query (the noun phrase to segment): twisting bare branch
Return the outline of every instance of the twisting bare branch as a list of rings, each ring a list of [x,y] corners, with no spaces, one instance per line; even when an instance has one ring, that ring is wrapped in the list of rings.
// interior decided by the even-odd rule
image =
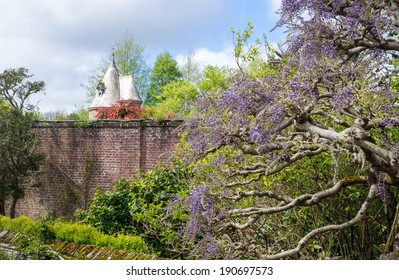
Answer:
[[[244,198],[249,197],[268,197],[276,200],[281,201],[287,204],[293,201],[294,200],[290,197],[276,194],[275,192],[269,191],[258,191],[252,190],[254,191],[241,192],[237,195],[232,197],[226,197],[226,199],[230,199],[233,200],[238,201]]]
[[[293,208],[297,206],[309,206],[314,205],[318,203],[322,200],[335,195],[339,192],[345,187],[352,185],[359,184],[367,184],[367,177],[363,176],[354,176],[352,177],[346,178],[339,181],[332,187],[328,189],[320,191],[314,194],[304,194],[294,199],[290,199],[286,197],[279,196],[271,192],[263,192],[259,193],[255,192],[251,193],[249,192],[240,195],[236,198],[242,198],[247,194],[251,194],[255,195],[258,194],[289,203],[271,207],[264,208],[262,207],[253,207],[245,208],[233,209],[228,212],[230,215],[235,216],[245,217],[253,215],[258,215],[273,214],[282,212]]]
[[[370,186],[369,194],[354,218],[344,223],[337,225],[329,225],[315,229],[310,232],[299,241],[297,247],[274,255],[268,255],[262,256],[266,259],[276,259],[274,260],[281,259],[291,257],[299,252],[308,244],[310,240],[316,236],[327,232],[343,230],[353,226],[357,224],[363,220],[368,208],[370,203],[376,195],[377,189],[377,185]]]

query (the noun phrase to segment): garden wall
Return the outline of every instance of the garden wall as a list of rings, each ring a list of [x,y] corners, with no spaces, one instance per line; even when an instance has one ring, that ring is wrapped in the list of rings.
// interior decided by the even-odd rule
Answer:
[[[180,121],[172,121],[158,122],[147,120],[138,120],[134,121],[96,121],[89,123],[70,121],[44,122],[34,122],[34,128],[40,134],[41,140],[39,151],[45,155],[45,161],[41,169],[27,188],[26,197],[18,202],[16,216],[26,215],[32,218],[44,217],[48,215],[54,215],[58,217],[70,218],[78,208],[86,208],[90,202],[97,188],[104,190],[111,190],[115,181],[122,177],[129,177],[140,172],[146,172],[158,164],[170,165],[174,147],[179,141],[177,130]]]

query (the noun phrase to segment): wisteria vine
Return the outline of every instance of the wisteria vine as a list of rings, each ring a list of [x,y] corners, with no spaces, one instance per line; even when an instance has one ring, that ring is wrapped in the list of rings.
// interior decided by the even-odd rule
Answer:
[[[369,1],[283,0],[280,11],[281,19],[276,26],[287,26],[289,33],[286,44],[286,50],[281,54],[279,63],[270,65],[270,73],[261,78],[240,70],[231,79],[229,88],[221,93],[203,92],[196,101],[196,117],[185,122],[184,127],[189,148],[185,156],[186,162],[197,164],[199,172],[204,173],[203,183],[194,188],[188,198],[189,220],[185,232],[188,237],[199,242],[201,248],[219,246],[218,250],[211,250],[217,257],[230,257],[236,253],[259,258],[291,257],[297,253],[316,236],[330,231],[343,230],[362,221],[374,197],[379,196],[386,208],[388,204],[390,186],[397,186],[399,181],[398,143],[389,131],[397,129],[399,125],[398,93],[391,88],[389,81],[393,73],[388,66],[394,53],[399,52],[399,3],[395,1]],[[281,213],[299,206],[312,206],[338,194],[349,186],[367,186],[370,191],[363,196],[364,201],[355,217],[345,223],[317,228],[299,240],[299,246],[282,254],[270,251],[270,246],[256,246],[262,231],[267,236],[266,215]],[[299,168],[309,159],[315,157],[329,159],[333,173],[328,175],[323,190],[316,190],[312,193],[298,193],[296,198],[285,192],[283,180],[279,183],[275,178],[285,178],[285,169]],[[340,166],[344,158],[352,168],[347,177]]]

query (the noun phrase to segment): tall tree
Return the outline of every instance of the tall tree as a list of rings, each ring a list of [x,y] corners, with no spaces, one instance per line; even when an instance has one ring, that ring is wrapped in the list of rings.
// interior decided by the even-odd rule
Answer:
[[[125,33],[123,39],[115,42],[115,50],[114,52],[115,62],[121,75],[132,75],[133,77],[141,98],[145,101],[149,85],[151,69],[147,64],[146,59],[147,58],[144,53],[145,49],[144,47],[137,43],[135,41],[134,37],[128,33]]]
[[[0,142],[0,214],[5,215],[5,203],[7,199],[11,198],[10,218],[15,217],[16,205],[18,200],[24,197],[27,180],[31,177],[34,171],[38,170],[40,163],[44,157],[36,152],[39,141],[38,135],[31,129],[34,113],[30,110],[34,107],[27,103],[29,97],[33,94],[44,90],[45,84],[41,81],[37,81],[33,82],[29,80],[32,77],[26,68],[6,69],[0,76],[0,133],[1,137]]]
[[[324,0],[304,1],[282,0],[280,25],[288,27],[287,50],[278,54],[280,61],[269,66],[274,69],[260,78],[242,71],[236,75],[230,87],[221,94],[203,94],[197,101],[198,117],[187,121],[186,130],[189,144],[188,159],[196,163],[205,176],[188,197],[189,219],[185,233],[188,238],[200,238],[199,247],[222,257],[239,256],[275,259],[296,257],[315,241],[332,232],[341,232],[351,229],[366,221],[368,216],[383,210],[395,212],[394,219],[388,219],[385,247],[386,252],[392,249],[392,242],[398,232],[399,206],[397,201],[399,176],[399,151],[398,132],[399,122],[398,93],[392,90],[390,83],[391,71],[388,67],[392,54],[399,53],[399,6],[397,1]],[[297,245],[292,248],[280,248],[283,241],[270,223],[273,216],[281,214],[280,224],[302,219],[305,209],[330,207],[343,210],[337,215],[312,224],[312,229],[292,239]],[[247,37],[237,37],[239,47],[244,45]],[[310,165],[315,160],[321,165]],[[348,204],[348,198],[352,198],[353,204]],[[239,48],[235,55],[242,55]]]
[[[101,80],[105,73],[114,54],[115,62],[120,74],[123,75],[132,75],[138,90],[141,98],[145,100],[149,85],[149,80],[151,69],[146,63],[145,48],[136,42],[133,36],[129,33],[125,33],[122,39],[115,42],[113,48],[110,49],[107,58],[102,59],[102,60],[97,68],[91,71],[91,73],[86,84],[82,85],[86,90],[88,101],[90,103],[93,97],[94,97],[99,80]]]
[[[195,61],[193,52],[191,51],[190,51],[184,64],[180,66],[180,69],[179,69],[182,74],[182,80],[187,81],[194,85],[197,84],[201,77],[201,68],[199,63]]]
[[[179,69],[176,60],[172,58],[171,54],[166,51],[157,56],[150,78],[150,86],[145,104],[148,106],[154,105],[157,101],[157,96],[161,94],[162,90],[162,87],[172,82],[180,80],[182,78],[182,74]]]

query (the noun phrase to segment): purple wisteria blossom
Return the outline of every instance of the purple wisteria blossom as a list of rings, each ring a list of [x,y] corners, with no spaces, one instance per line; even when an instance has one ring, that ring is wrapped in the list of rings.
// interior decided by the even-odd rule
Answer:
[[[213,259],[217,257],[220,252],[219,246],[217,244],[215,240],[215,237],[213,236],[209,233],[207,233],[196,245],[192,253],[193,255],[197,256],[202,259]]]
[[[399,95],[390,82],[396,73],[388,67],[399,52],[399,6],[393,1],[327,0],[283,0],[279,13],[281,17],[277,25],[286,27],[288,35],[282,50],[276,52],[272,63],[265,62],[264,69],[254,73],[249,69],[241,69],[232,73],[228,80],[229,87],[223,92],[203,92],[196,102],[196,116],[183,125],[188,163],[196,166],[199,178],[187,199],[188,219],[185,234],[196,246],[210,252],[209,258],[235,255],[247,258],[295,258],[303,250],[307,250],[312,241],[322,242],[324,234],[333,231],[345,234],[346,230],[355,228],[360,223],[370,223],[365,217],[375,214],[375,199],[379,197],[388,213],[394,213],[396,208],[392,206],[390,194],[399,184]],[[375,179],[373,184],[368,182],[368,174]],[[275,244],[273,248],[264,245],[271,242]],[[313,244],[314,254],[320,246]],[[396,225],[383,225],[394,229]],[[342,246],[334,249],[340,251]]]
[[[202,232],[204,225],[206,221],[213,218],[215,214],[214,205],[211,199],[207,194],[207,186],[203,185],[199,185],[194,188],[188,196],[186,204],[188,209],[189,219],[186,227],[184,232],[186,237],[190,239],[194,239],[197,234]]]

